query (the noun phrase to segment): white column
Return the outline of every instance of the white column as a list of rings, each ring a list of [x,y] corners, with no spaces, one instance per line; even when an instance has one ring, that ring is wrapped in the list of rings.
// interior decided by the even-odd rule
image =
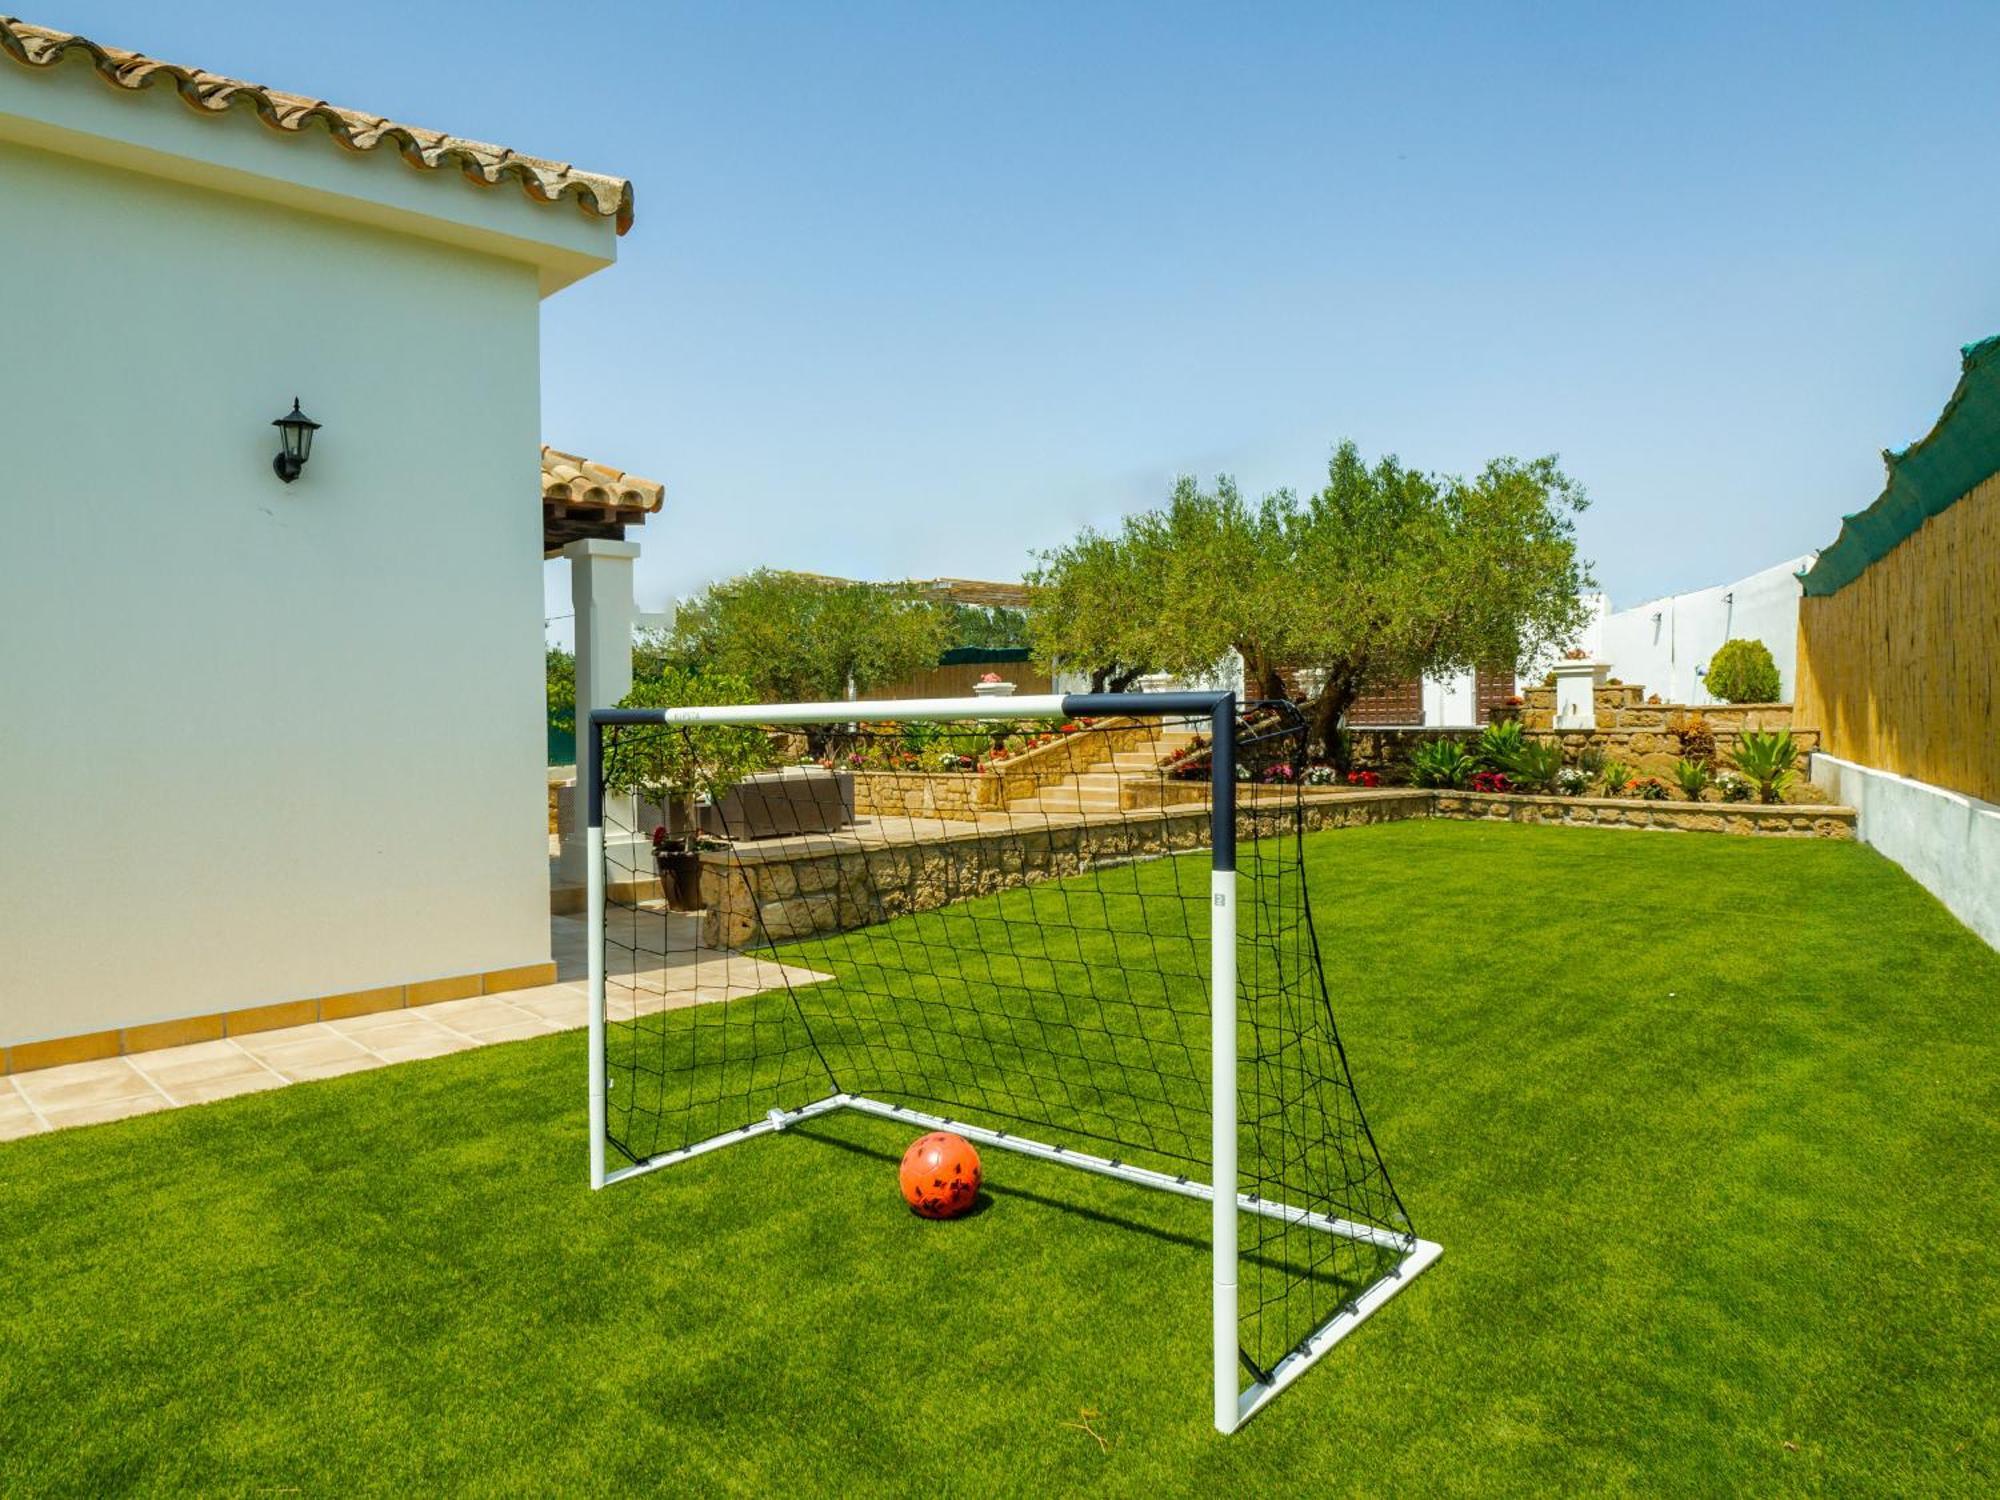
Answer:
[[[566,545],[560,554],[570,562],[576,650],[575,688],[579,722],[588,709],[614,706],[631,690],[634,618],[633,564],[640,551],[638,543],[586,538]],[[579,792],[572,800],[572,815],[564,826],[558,876],[565,885],[584,885],[588,871],[587,839],[581,820],[583,767],[579,767]],[[585,739],[580,726],[577,739],[580,752]]]
[[[1600,662],[1564,660],[1554,667],[1557,688],[1555,725],[1557,729],[1592,729],[1596,726],[1594,700],[1595,689],[1604,682],[1608,673],[1607,665]]]

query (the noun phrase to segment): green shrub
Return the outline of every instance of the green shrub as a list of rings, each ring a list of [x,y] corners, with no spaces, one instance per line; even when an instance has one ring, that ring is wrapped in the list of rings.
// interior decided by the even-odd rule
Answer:
[[[1704,680],[1708,693],[1727,703],[1773,702],[1778,700],[1781,690],[1779,673],[1769,648],[1759,639],[1733,639],[1723,644],[1711,659]]]
[[[1669,799],[1669,788],[1657,778],[1648,776],[1635,783],[1632,789],[1634,795],[1641,799],[1649,801],[1664,801]]]
[[[1762,802],[1769,804],[1782,802],[1787,791],[1797,778],[1798,750],[1789,729],[1768,732],[1748,731],[1741,736],[1733,756],[1734,767],[1754,786]]]
[[[1572,763],[1587,779],[1595,779],[1606,769],[1607,757],[1602,748],[1594,745],[1585,745],[1576,755]]]
[[[1489,724],[1474,744],[1473,755],[1483,769],[1512,772],[1512,761],[1526,743],[1522,727],[1518,721],[1509,720]]]
[[[1624,796],[1634,780],[1633,768],[1622,762],[1614,759],[1606,762],[1602,768],[1601,777],[1606,794],[1613,797]]]
[[[1692,802],[1699,802],[1712,782],[1713,774],[1708,764],[1698,759],[1680,758],[1674,767],[1674,778],[1685,798]]]
[[[1465,786],[1478,766],[1477,760],[1458,742],[1446,739],[1423,742],[1414,748],[1409,757],[1412,782],[1419,787],[1458,789]]]

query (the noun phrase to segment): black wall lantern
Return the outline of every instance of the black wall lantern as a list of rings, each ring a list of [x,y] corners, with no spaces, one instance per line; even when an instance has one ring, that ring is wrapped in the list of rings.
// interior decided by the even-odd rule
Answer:
[[[291,412],[275,420],[272,425],[280,428],[282,447],[273,462],[273,468],[282,481],[289,483],[298,477],[309,458],[314,434],[321,426],[302,413],[296,397]]]

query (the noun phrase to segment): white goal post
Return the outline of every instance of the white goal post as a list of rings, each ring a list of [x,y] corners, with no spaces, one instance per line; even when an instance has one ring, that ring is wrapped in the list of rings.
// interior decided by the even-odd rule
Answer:
[[[578,781],[587,817],[590,1185],[595,1190],[841,1109],[877,1116],[920,1130],[948,1130],[980,1144],[1210,1203],[1214,1426],[1230,1434],[1441,1255],[1438,1244],[1417,1238],[1400,1211],[1386,1223],[1362,1221],[1248,1190],[1239,1172],[1239,1141],[1248,1124],[1239,1117],[1240,1025],[1238,955],[1239,701],[1230,691],[1140,694],[1083,694],[596,710],[584,717]],[[1025,720],[1146,723],[1197,724],[1206,733],[1208,822],[1207,1031],[1208,1180],[1124,1161],[1118,1157],[840,1088],[807,1103],[767,1109],[731,1128],[638,1156],[620,1140],[621,1164],[609,1162],[607,911],[613,899],[606,868],[607,738],[633,729],[998,723]],[[1303,1229],[1375,1249],[1385,1268],[1265,1367],[1243,1354],[1239,1297],[1239,1223],[1243,1216],[1288,1230]],[[1369,1153],[1375,1152],[1356,1100],[1353,1113]],[[1249,1187],[1269,1186],[1274,1178],[1252,1174]],[[1307,934],[1318,984],[1316,939]]]

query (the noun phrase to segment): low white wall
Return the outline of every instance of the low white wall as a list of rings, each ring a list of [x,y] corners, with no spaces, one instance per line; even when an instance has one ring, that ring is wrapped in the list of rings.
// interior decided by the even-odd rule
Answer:
[[[1811,777],[1833,800],[1858,809],[1857,837],[1900,865],[1974,932],[2000,949],[2000,806],[1819,752],[1811,757]]]

